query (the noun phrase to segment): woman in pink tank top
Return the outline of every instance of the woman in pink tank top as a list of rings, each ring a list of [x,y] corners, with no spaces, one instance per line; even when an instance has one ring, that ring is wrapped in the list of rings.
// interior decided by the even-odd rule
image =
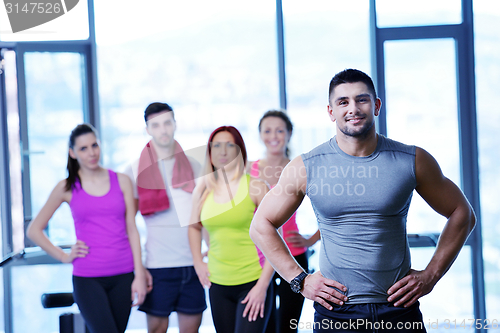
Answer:
[[[125,331],[132,306],[141,305],[146,295],[148,280],[142,263],[139,235],[135,222],[136,212],[132,184],[128,176],[105,169],[99,164],[100,156],[100,148],[95,129],[90,124],[80,124],[72,131],[69,142],[68,177],[57,184],[43,207],[30,224],[27,231],[29,237],[48,254],[64,263],[73,263],[73,295],[88,328],[93,333],[121,333]],[[70,205],[74,222],[77,242],[72,247],[69,253],[52,243],[44,232],[53,214],[64,201]]]
[[[293,130],[293,126],[289,118],[284,112],[276,110],[271,110],[264,114],[259,123],[259,130],[261,139],[266,147],[266,154],[265,158],[249,163],[249,173],[253,177],[262,179],[268,183],[271,188],[277,184],[282,171],[286,165],[290,162],[288,144]],[[276,273],[273,280],[275,281],[274,290],[275,295],[279,296],[279,310],[274,306],[274,310],[268,323],[266,333],[283,332],[297,332],[297,330],[291,329],[290,320],[294,319],[299,320],[302,309],[304,298],[301,294],[294,293],[286,281],[282,280],[279,274]],[[299,232],[296,222],[296,213],[294,213],[290,219],[282,226],[282,231],[283,237],[291,253],[299,264],[307,271],[308,269],[308,259],[306,253],[307,248],[315,243],[319,240],[320,236],[319,229],[314,235],[309,238],[304,238]]]

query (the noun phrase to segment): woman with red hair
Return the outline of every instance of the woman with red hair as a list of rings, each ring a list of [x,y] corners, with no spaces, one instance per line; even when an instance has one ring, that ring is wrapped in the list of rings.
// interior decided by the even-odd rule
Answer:
[[[207,146],[207,157],[205,165],[205,173],[193,193],[193,209],[189,233],[189,238],[195,269],[202,285],[210,288],[209,292],[212,316],[217,333],[249,332],[254,333],[264,332],[270,313],[272,301],[270,294],[270,281],[274,271],[271,265],[264,258],[249,236],[249,229],[253,215],[268,189],[265,183],[246,174],[247,153],[243,139],[237,129],[231,126],[218,127],[210,136]],[[209,235],[208,264],[204,262],[201,250],[202,228],[206,229]]]

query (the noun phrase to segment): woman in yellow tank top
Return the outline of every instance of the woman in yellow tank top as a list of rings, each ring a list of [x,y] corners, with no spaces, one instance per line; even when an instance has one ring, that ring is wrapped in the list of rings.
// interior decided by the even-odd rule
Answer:
[[[221,126],[210,135],[207,150],[206,171],[193,193],[193,209],[189,231],[189,238],[195,269],[202,284],[209,289],[211,312],[217,333],[239,333],[244,332],[255,333],[264,332],[271,311],[270,281],[274,272],[272,267],[265,259],[250,238],[249,229],[254,212],[269,189],[261,180],[251,178],[245,172],[247,156],[244,142],[238,130],[231,126]],[[204,262],[201,252],[202,227],[207,230],[210,240],[208,256],[208,264]]]

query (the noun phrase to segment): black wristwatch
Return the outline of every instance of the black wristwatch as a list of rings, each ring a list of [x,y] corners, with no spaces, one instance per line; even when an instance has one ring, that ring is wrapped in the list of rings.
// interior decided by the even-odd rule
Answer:
[[[300,292],[303,286],[303,282],[304,280],[308,275],[307,273],[303,272],[300,273],[300,274],[290,281],[290,286],[293,292],[297,293],[301,293]]]

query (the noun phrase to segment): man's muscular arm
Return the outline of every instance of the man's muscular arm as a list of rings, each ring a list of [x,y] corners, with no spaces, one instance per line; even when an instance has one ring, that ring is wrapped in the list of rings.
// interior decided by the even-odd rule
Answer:
[[[305,195],[307,182],[306,168],[300,156],[290,162],[283,171],[278,183],[265,197],[261,203],[254,217],[250,230],[250,235],[252,239],[265,255],[275,269],[285,280],[289,282],[303,271],[290,253],[278,230],[292,215],[300,205]],[[346,291],[346,287],[335,281],[323,277],[320,272],[315,273],[306,277],[301,293],[307,298],[317,302],[330,310],[332,308],[326,301],[342,305],[348,298],[331,287]]]
[[[435,159],[423,149],[417,147],[416,154],[416,165],[417,191],[421,196],[435,211],[448,219],[439,239],[435,252],[426,268],[422,271],[410,270],[409,274],[391,287],[388,291],[388,302],[395,302],[394,305],[408,307],[415,303],[419,298],[429,293],[435,285],[448,270],[457,257],[467,238],[473,230],[475,223],[475,216],[473,210],[461,190],[450,180],[443,175],[439,166]]]

